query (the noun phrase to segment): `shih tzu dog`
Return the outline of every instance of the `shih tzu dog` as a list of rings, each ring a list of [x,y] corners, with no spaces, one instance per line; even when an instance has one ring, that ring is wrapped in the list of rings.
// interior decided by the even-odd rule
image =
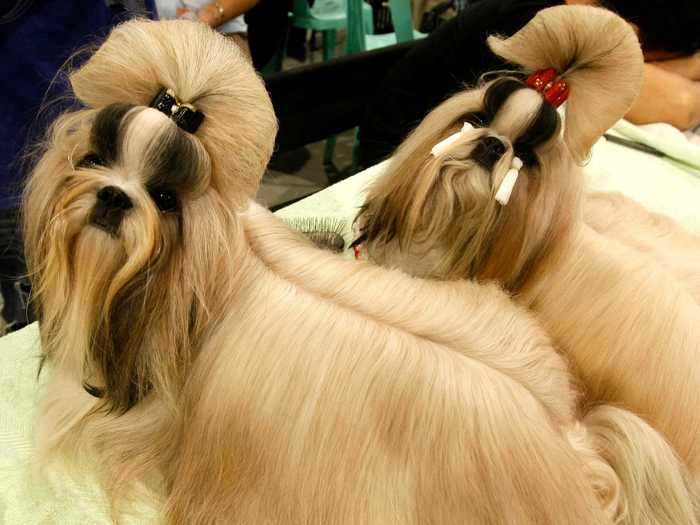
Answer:
[[[97,470],[112,499],[115,521],[136,484],[162,499],[164,518],[171,523],[309,524],[594,523],[632,522],[640,505],[657,506],[681,521],[693,511],[672,489],[685,483],[661,437],[657,438],[655,458],[645,458],[625,441],[634,431],[650,447],[650,428],[627,412],[603,405],[577,421],[577,396],[566,363],[534,320],[495,285],[433,282],[322,252],[251,201],[275,142],[276,120],[262,82],[233,43],[198,23],[138,21],[119,26],[86,64],[69,77],[82,109],[61,116],[53,126],[24,193],[25,239],[49,380],[36,429],[38,461],[47,468],[85,462]],[[641,473],[654,481],[653,498],[642,501],[649,481],[628,485]]]
[[[584,222],[598,233],[631,248],[641,256],[647,256],[674,275],[700,305],[700,237],[688,232],[674,221],[662,215],[651,212],[633,200],[619,193],[590,193],[584,200]]]
[[[371,260],[422,277],[451,280],[463,278],[498,282],[534,312],[572,364],[588,402],[614,402],[645,418],[668,439],[697,482],[700,472],[700,313],[697,291],[698,267],[682,261],[685,252],[698,262],[698,241],[683,233],[665,236],[664,247],[650,250],[659,236],[640,234],[627,238],[635,226],[633,217],[621,230],[610,205],[592,197],[584,203],[580,163],[587,158],[591,147],[606,129],[623,116],[638,94],[642,76],[642,54],[630,25],[608,11],[583,5],[545,9],[511,39],[489,38],[494,53],[532,73],[526,81],[516,75],[502,77],[457,95],[435,108],[398,149],[385,175],[372,187],[358,218],[363,254]],[[567,99],[564,125],[555,108]],[[646,218],[646,223],[662,231],[664,225]],[[663,255],[667,246],[676,255]]]

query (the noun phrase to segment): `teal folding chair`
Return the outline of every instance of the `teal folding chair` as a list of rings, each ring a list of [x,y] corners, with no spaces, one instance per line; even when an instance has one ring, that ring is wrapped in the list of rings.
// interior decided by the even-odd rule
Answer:
[[[413,25],[410,0],[388,0],[394,32],[375,36],[372,31],[367,31],[365,8],[367,4],[362,0],[347,0],[347,15],[348,25],[347,54],[354,53],[376,49],[425,37],[426,35],[413,29]]]
[[[308,0],[294,0],[292,18],[292,25],[301,28],[321,32],[323,40],[323,60],[327,61],[335,55],[336,41],[336,33],[338,29],[345,29],[348,25],[347,13],[348,14],[347,0],[315,0],[313,7],[309,6]],[[327,139],[324,149],[324,166],[327,173],[332,173],[336,171],[332,161],[336,142],[336,137],[332,136]],[[363,2],[359,7],[359,19],[364,31],[372,33],[373,29],[372,11],[369,5]]]
[[[307,0],[294,0],[292,16],[292,25],[301,28],[321,32],[323,40],[323,59],[328,60],[334,56],[336,45],[336,30],[347,28],[347,0],[316,0],[311,8]],[[360,20],[366,20],[362,22],[364,30],[371,32],[372,22],[371,7],[363,2],[360,8]]]
[[[411,6],[411,0],[388,0],[394,32],[386,34],[376,35],[371,32],[366,31],[366,22],[364,8],[367,4],[362,0],[347,0],[348,17],[347,54],[371,50],[406,42],[425,37],[426,35],[413,29]],[[356,130],[352,156],[353,160],[351,170],[355,171],[357,164],[358,139]],[[332,149],[329,153],[327,148],[323,163],[332,165]]]

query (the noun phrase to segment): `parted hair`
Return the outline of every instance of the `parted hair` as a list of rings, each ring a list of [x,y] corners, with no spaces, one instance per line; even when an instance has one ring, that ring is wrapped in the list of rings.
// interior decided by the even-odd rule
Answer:
[[[70,76],[75,93],[86,107],[58,119],[26,189],[24,205],[26,241],[49,376],[36,427],[38,461],[45,467],[72,465],[94,468],[109,491],[115,522],[139,488],[162,507],[163,519],[172,524],[481,524],[644,523],[651,501],[675,523],[688,523],[687,499],[651,498],[685,482],[674,455],[661,441],[654,454],[638,454],[628,440],[612,440],[618,409],[600,406],[581,419],[577,411],[578,390],[564,359],[530,313],[518,306],[496,284],[438,283],[323,253],[252,200],[274,142],[275,119],[262,83],[232,41],[197,23],[136,22],[118,27],[85,66]],[[163,87],[206,115],[197,132],[190,134],[148,103]],[[625,425],[624,438],[653,432],[635,417]],[[622,489],[639,475],[641,488],[633,493]]]
[[[166,393],[183,380],[180,364],[188,361],[208,322],[228,292],[225,286],[212,284],[208,274],[231,258],[236,248],[223,240],[237,227],[235,216],[254,195],[271,152],[277,125],[265,87],[232,40],[213,35],[204,25],[181,21],[154,22],[133,21],[117,27],[84,65],[69,75],[72,92],[82,108],[59,117],[49,131],[43,152],[25,188],[23,212],[28,268],[32,278],[34,304],[41,323],[44,350],[56,360],[71,359],[111,392],[112,410],[127,411],[153,388]],[[117,232],[112,232],[121,242],[99,242],[103,232],[93,229],[83,232],[79,226],[90,220],[96,192],[112,181],[124,194],[128,208]],[[149,106],[161,89],[171,89],[181,103],[190,104],[206,116],[195,135],[180,128],[168,116]],[[161,337],[149,352],[124,351],[147,339],[147,333],[161,333]],[[87,335],[74,330],[66,334],[66,326],[81,319],[89,329]],[[83,300],[67,305],[64,299],[74,293],[83,294]],[[194,220],[204,208],[212,212],[209,221]],[[187,286],[171,287],[168,282],[184,282]]]
[[[363,250],[374,263],[399,268],[415,276],[452,281],[463,279],[500,282],[519,301],[532,309],[570,359],[572,369],[583,382],[587,403],[617,403],[632,411],[612,410],[604,404],[582,420],[598,433],[598,447],[621,480],[620,493],[627,506],[622,523],[697,523],[698,425],[697,411],[700,376],[695,357],[700,347],[694,327],[700,317],[697,303],[665,272],[645,263],[644,256],[591,234],[583,223],[583,165],[599,137],[628,111],[640,88],[643,68],[641,48],[630,25],[609,10],[585,6],[557,6],[540,11],[531,22],[510,38],[490,37],[488,43],[494,52],[523,70],[483,82],[452,97],[433,110],[396,151],[385,172],[372,185],[357,218]],[[523,81],[526,75],[552,67],[568,82],[571,92],[561,113]],[[494,197],[516,156],[524,162],[508,204],[498,203]],[[465,121],[474,126],[436,154],[430,153],[434,146],[461,129]],[[670,254],[662,261],[689,282],[689,269]],[[604,225],[609,212],[590,207],[588,221],[595,217]],[[645,222],[631,216],[624,237]],[[657,364],[652,370],[644,368],[648,360]]]
[[[565,6],[541,10],[529,24],[510,38],[490,37],[487,42],[495,53],[523,69],[524,75],[554,67],[571,87],[564,118],[535,91],[527,87],[522,76],[501,77],[455,95],[433,110],[396,151],[384,175],[373,185],[359,217],[373,259],[401,258],[391,246],[405,245],[411,240],[413,252],[420,251],[422,261],[414,265],[420,275],[462,277],[497,278],[513,291],[520,286],[536,263],[549,253],[579,212],[580,178],[568,174],[587,158],[596,139],[625,113],[636,98],[642,79],[642,56],[636,36],[629,25],[609,11],[586,6]],[[514,156],[520,156],[525,163],[508,205],[502,207],[494,198]],[[476,126],[436,157],[430,154],[432,146],[459,130],[465,120]],[[431,258],[429,252],[437,243],[441,248],[440,257]]]

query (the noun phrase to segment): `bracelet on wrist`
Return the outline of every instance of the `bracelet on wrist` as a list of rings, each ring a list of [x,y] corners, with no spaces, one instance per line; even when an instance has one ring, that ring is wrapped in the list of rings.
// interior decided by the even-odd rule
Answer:
[[[211,4],[210,5],[214,7],[216,9],[218,16],[217,22],[217,26],[222,24],[224,21],[225,13],[224,8],[219,4],[220,3],[216,1]]]

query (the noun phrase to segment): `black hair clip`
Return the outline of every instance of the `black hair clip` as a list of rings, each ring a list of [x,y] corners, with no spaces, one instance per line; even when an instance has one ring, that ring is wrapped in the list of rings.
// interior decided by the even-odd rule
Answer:
[[[152,101],[150,106],[160,111],[168,116],[182,129],[190,133],[195,133],[204,119],[204,114],[195,109],[192,105],[179,102],[171,89],[163,88]]]

